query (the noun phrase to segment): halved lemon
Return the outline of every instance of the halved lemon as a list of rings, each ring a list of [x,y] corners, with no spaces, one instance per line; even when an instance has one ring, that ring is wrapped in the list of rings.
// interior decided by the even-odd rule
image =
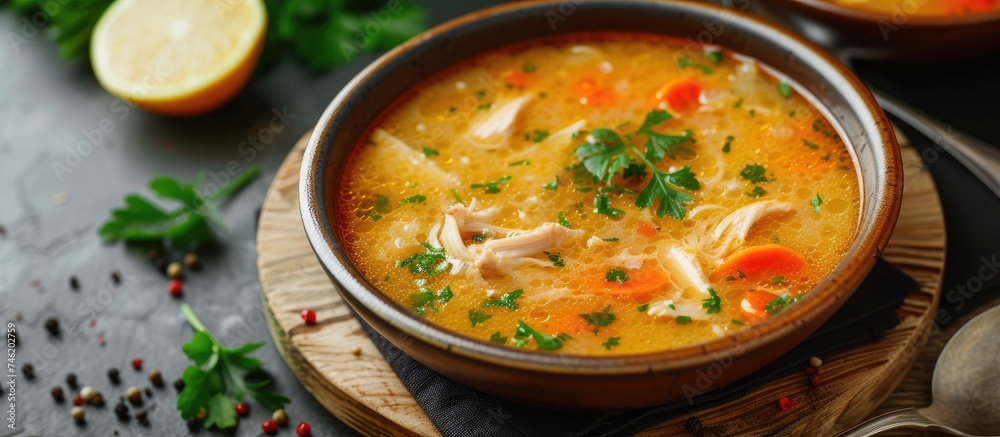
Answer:
[[[116,0],[104,13],[95,27],[91,42],[91,62],[97,79],[107,91],[150,112],[168,115],[195,115],[212,111],[232,99],[246,84],[255,68],[263,43],[267,21],[266,10],[262,0]]]

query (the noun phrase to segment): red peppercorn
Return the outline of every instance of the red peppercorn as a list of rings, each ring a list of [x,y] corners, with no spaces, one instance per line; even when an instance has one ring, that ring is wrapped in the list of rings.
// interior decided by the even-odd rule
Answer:
[[[787,397],[781,397],[779,400],[779,407],[780,407],[782,411],[786,411],[790,409],[796,405],[796,403],[791,399]]]
[[[269,434],[273,434],[277,432],[278,428],[278,424],[269,418],[262,423],[261,427],[264,433]]]
[[[316,312],[310,309],[306,309],[301,312],[301,316],[307,325],[314,325],[316,322]]]
[[[239,403],[235,405],[235,409],[236,413],[240,416],[244,416],[248,414],[249,412],[249,408],[247,404],[243,403]]]
[[[815,367],[810,366],[805,368],[805,373],[812,375],[818,373],[818,369]]]
[[[84,403],[84,401],[81,395],[77,395],[74,399],[73,402],[74,406],[82,406]]]
[[[172,297],[181,297],[183,289],[183,283],[179,280],[173,280],[169,283],[168,290]]]
[[[141,370],[142,368],[143,363],[143,359],[139,358],[135,358],[131,362],[132,367],[136,370]]]
[[[296,429],[297,435],[301,437],[309,437],[311,430],[311,426],[305,422],[300,422]]]

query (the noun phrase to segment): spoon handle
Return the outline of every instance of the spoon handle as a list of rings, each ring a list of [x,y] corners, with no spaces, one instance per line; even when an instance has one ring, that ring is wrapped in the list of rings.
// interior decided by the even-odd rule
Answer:
[[[897,117],[930,139],[936,144],[940,146],[970,171],[992,191],[996,196],[1000,198],[1000,149],[995,148],[944,124],[869,87],[882,108],[889,113]]]
[[[865,437],[896,429],[920,429],[946,432],[958,436],[968,436],[965,433],[937,423],[922,414],[919,410],[912,408],[906,408],[883,414],[853,427],[837,435],[837,437]]]

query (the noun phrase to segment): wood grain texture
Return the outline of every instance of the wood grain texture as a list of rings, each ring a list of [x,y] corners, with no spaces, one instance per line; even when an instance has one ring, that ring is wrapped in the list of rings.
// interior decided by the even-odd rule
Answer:
[[[438,435],[436,429],[360,327],[316,260],[306,239],[298,212],[297,193],[299,170],[307,136],[296,145],[278,171],[266,197],[260,217],[257,252],[264,303],[275,342],[294,373],[323,406],[359,432],[369,435]],[[929,376],[924,365],[907,375],[927,341],[939,297],[944,261],[945,236],[943,213],[933,181],[916,152],[907,146],[902,148],[905,176],[903,207],[895,232],[883,256],[922,283],[921,289],[908,297],[899,311],[902,323],[888,332],[883,341],[854,349],[829,359],[821,368],[822,385],[813,387],[804,373],[777,380],[730,404],[700,411],[697,415],[706,435],[826,435],[854,424],[871,415],[905,377],[907,382],[887,403],[892,406],[917,405],[925,398],[913,393],[929,387]],[[652,427],[642,435],[664,435],[685,434],[685,416]],[[299,314],[305,308],[317,310],[317,325],[305,326]],[[776,399],[787,395],[799,403],[791,411],[781,412]],[[359,347],[362,353],[356,357],[350,351]]]

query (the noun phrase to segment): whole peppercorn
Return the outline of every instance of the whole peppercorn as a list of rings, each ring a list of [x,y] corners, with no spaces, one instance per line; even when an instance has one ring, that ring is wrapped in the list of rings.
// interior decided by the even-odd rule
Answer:
[[[249,412],[249,408],[247,404],[243,403],[239,403],[235,405],[235,409],[236,413],[240,416],[246,416]]]
[[[162,387],[163,385],[162,373],[159,370],[155,369],[150,371],[148,377],[152,384],[158,387]]]
[[[123,421],[124,422],[130,420],[129,409],[124,403],[120,402],[114,407],[114,412],[119,421]]]
[[[151,388],[147,387],[144,390],[144,394],[148,397],[153,397],[153,392]]]
[[[262,423],[261,427],[264,433],[270,435],[276,433],[278,429],[278,426],[273,420],[269,419]]]
[[[279,426],[285,426],[288,422],[288,418],[287,414],[284,410],[279,408],[272,413],[272,420]]]
[[[691,434],[700,435],[703,429],[703,425],[701,421],[696,416],[691,416],[686,420],[685,425],[685,431]]]
[[[176,298],[182,296],[183,292],[183,283],[179,280],[175,279],[170,281],[168,285],[168,291],[171,296]]]
[[[167,273],[168,277],[175,279],[180,279],[183,275],[183,269],[182,265],[178,262],[171,262],[167,268]]]
[[[187,426],[190,432],[193,432],[191,433],[197,432],[200,428],[200,422],[196,419],[193,418],[186,421]]]
[[[131,361],[131,363],[132,367],[136,370],[140,370],[142,369],[143,361],[141,358],[136,358]]]
[[[199,256],[195,253],[189,253],[184,256],[184,265],[189,269],[195,271],[200,270],[201,264]]]
[[[142,393],[140,389],[136,386],[132,386],[127,389],[126,393],[126,397],[133,405],[137,405],[141,403],[142,399]]]
[[[46,320],[45,325],[46,330],[48,331],[50,335],[56,336],[60,334],[59,324],[58,320],[54,318],[50,318]]]
[[[103,394],[99,392],[95,392],[91,397],[89,401],[90,404],[95,406],[98,407],[103,407],[104,405]]]
[[[173,385],[175,389],[179,392],[183,391],[186,385],[182,378],[179,378],[173,382]]]
[[[77,278],[78,277],[72,276],[70,278],[70,285],[71,289],[75,291],[79,290],[79,282]]]
[[[78,388],[77,378],[75,374],[73,373],[69,373],[66,377],[66,382],[69,387],[74,390]]]
[[[122,278],[120,272],[116,270],[114,270],[111,274],[111,278],[114,284],[116,285],[120,285],[122,280]]]
[[[89,402],[92,396],[93,396],[96,391],[92,388],[88,386],[86,386],[80,390],[80,395],[85,402]]]
[[[58,386],[52,388],[51,393],[52,396],[54,400],[58,403],[62,403],[64,400],[64,393],[62,388]]]
[[[310,309],[304,309],[300,315],[304,322],[308,325],[315,325],[316,321],[316,312]]]
[[[71,413],[72,418],[78,423],[85,423],[85,410],[81,407],[77,406],[72,408]]]
[[[119,369],[115,368],[110,368],[107,373],[108,377],[112,384],[117,385],[121,382]]]
[[[819,358],[814,356],[809,359],[809,365],[813,367],[819,368],[821,365],[822,367],[823,361]]]
[[[300,422],[296,429],[297,435],[301,437],[308,437],[311,432],[311,426],[305,422]]]
[[[358,346],[353,346],[351,349],[351,353],[355,356],[360,356],[360,355],[362,351],[360,347]]]
[[[139,411],[141,412],[136,413],[135,417],[138,423],[142,426],[148,426],[151,424],[150,423],[148,419],[148,413],[145,411]]]
[[[22,366],[22,373],[27,380],[34,380],[35,376],[34,366],[30,364],[26,364]]]
[[[84,403],[82,396],[78,395],[76,397],[75,395],[73,402],[74,406],[82,406]]]

